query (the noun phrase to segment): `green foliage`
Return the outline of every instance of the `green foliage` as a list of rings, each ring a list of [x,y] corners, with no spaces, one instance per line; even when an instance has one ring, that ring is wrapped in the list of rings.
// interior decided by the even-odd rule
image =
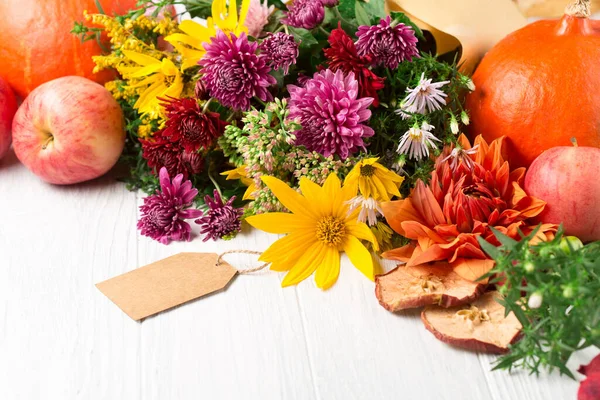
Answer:
[[[561,228],[553,240],[532,245],[528,244],[536,232],[517,242],[498,232],[494,233],[501,246],[497,247],[478,237],[481,246],[496,262],[496,266],[487,276],[493,277],[493,283],[501,283],[499,290],[504,297],[502,304],[506,307],[507,313],[513,311],[523,326],[523,339],[510,347],[510,353],[498,359],[495,369],[512,369],[518,367],[527,369],[532,373],[538,374],[542,368],[552,369],[556,368],[563,374],[574,377],[566,364],[573,352],[592,346],[600,347],[600,241],[583,246],[578,239],[564,236]],[[542,298],[541,306],[537,309],[535,304],[527,304],[532,295]]]
[[[370,25],[370,20],[369,16],[362,5],[362,3],[360,0],[356,0],[355,5],[355,14],[357,22],[360,25]]]
[[[431,149],[435,157],[440,154],[443,145],[454,143],[458,137],[450,130],[450,120],[454,117],[457,121],[464,110],[462,103],[463,98],[468,89],[469,79],[460,73],[456,64],[448,64],[440,61],[432,55],[425,54],[411,62],[402,62],[396,70],[391,72],[381,67],[374,71],[381,76],[387,76],[385,88],[379,92],[381,104],[378,108],[372,109],[372,116],[368,124],[377,132],[370,140],[369,151],[374,154],[383,155],[394,153],[403,134],[415,125],[420,126],[424,120],[434,126],[433,132],[441,141],[438,149]],[[406,89],[417,87],[422,74],[436,82],[443,81],[450,81],[442,88],[447,95],[446,107],[426,115],[416,114],[404,119],[395,112],[399,107],[406,94]],[[393,169],[395,163],[404,171],[406,179],[401,188],[403,195],[407,195],[418,179],[428,182],[435,163],[431,160],[410,160],[405,157],[392,156],[383,159],[385,165]]]
[[[299,49],[311,49],[313,45],[317,44],[318,42],[312,32],[303,28],[299,28],[289,27],[289,32],[293,35],[295,40],[299,43]]]
[[[385,11],[385,0],[372,0],[368,2],[363,2],[362,4],[365,10],[370,17],[370,24],[377,24],[380,20],[385,18],[388,15]]]
[[[423,40],[424,36],[422,30],[418,27],[419,26],[407,17],[404,13],[398,12],[391,12],[390,15],[393,21],[399,22],[411,27],[414,31],[416,36],[419,40]]]

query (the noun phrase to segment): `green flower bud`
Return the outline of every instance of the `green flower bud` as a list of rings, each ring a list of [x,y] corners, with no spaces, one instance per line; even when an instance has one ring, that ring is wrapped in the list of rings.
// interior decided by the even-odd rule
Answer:
[[[528,273],[530,273],[534,272],[535,268],[534,264],[532,262],[528,261],[523,264],[523,266],[524,270]]]
[[[567,236],[562,238],[560,242],[559,247],[564,253],[569,254],[571,253],[571,249],[575,250],[579,250],[580,249],[584,246],[580,239],[574,236]]]

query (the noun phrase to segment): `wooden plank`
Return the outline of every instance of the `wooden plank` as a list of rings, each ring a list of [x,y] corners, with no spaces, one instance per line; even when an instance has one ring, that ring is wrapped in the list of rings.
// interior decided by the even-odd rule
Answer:
[[[413,311],[395,314],[389,312],[379,305],[374,294],[374,284],[353,267],[344,255],[339,281],[329,291],[323,292],[315,287],[313,282],[307,280],[299,285],[298,290],[310,353],[311,363],[315,373],[319,397],[323,399],[383,399],[387,398],[454,399],[466,400],[488,398],[490,394],[476,356],[468,352],[454,349],[436,340],[422,325],[418,311]]]
[[[266,270],[252,275],[237,276],[224,293],[216,293],[145,320],[142,324],[141,351],[142,399],[196,399],[315,399],[313,384],[296,296],[295,289],[281,290],[279,276]],[[139,265],[143,265],[182,251],[214,252],[219,253],[230,249],[264,250],[271,239],[268,235],[258,232],[250,234],[247,230],[234,241],[203,242],[197,237],[192,243],[173,243],[166,246],[141,236],[139,240]],[[227,255],[226,259],[232,266],[245,267],[257,265],[256,256],[240,255]]]
[[[527,371],[517,370],[511,373],[504,371],[491,371],[492,364],[496,357],[481,354],[479,357],[484,369],[486,380],[491,391],[493,400],[516,399],[576,399],[579,382],[571,379],[565,376],[561,376],[556,371],[550,374],[545,372],[538,377],[534,375],[529,375]],[[598,349],[590,348],[574,354],[568,364],[571,369],[575,371],[583,364],[587,364],[594,356],[598,354]]]
[[[122,184],[109,177],[73,187],[61,187],[45,184],[23,167],[11,153],[0,165],[0,288],[0,386],[3,399],[138,399],[139,326],[115,308],[93,285],[104,278],[124,272],[123,267],[136,264],[136,237],[130,226],[135,219],[135,195],[127,191]]]

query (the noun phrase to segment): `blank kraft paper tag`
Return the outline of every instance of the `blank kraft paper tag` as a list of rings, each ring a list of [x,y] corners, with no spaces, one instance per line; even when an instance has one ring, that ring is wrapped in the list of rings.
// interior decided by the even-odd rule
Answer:
[[[225,288],[237,273],[237,270],[227,263],[221,260],[217,266],[218,255],[213,253],[180,253],[97,284],[96,287],[130,317],[137,321],[160,312]]]

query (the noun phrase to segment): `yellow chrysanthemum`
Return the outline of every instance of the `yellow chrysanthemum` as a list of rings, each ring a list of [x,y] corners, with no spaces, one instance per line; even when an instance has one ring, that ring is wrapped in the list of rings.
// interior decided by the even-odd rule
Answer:
[[[362,196],[366,198],[373,198],[379,201],[390,201],[392,196],[401,196],[398,189],[404,178],[391,171],[377,162],[379,158],[370,158],[359,161],[345,179],[344,184],[353,188],[355,196],[359,190]]]
[[[237,36],[243,32],[247,32],[247,28],[244,24],[250,3],[250,0],[243,0],[238,20],[237,5],[235,0],[230,0],[228,10],[226,0],[214,0],[212,4],[212,17],[207,18],[206,26],[192,20],[188,20],[182,21],[179,25],[179,30],[184,33],[175,33],[166,37],[165,40],[172,44],[182,56],[182,70],[195,66],[205,53],[203,43],[209,43],[211,37],[215,36],[218,29],[228,34],[232,32]]]
[[[247,190],[245,192],[243,196],[243,200],[254,200],[253,193],[258,189],[255,183],[252,179],[247,177],[246,164],[241,166],[234,169],[222,172],[221,175],[226,176],[226,180],[232,180],[239,179],[243,184],[247,186]]]
[[[266,176],[261,179],[278,199],[291,213],[274,212],[252,216],[245,220],[251,225],[268,233],[289,234],[278,240],[261,255],[260,260],[271,263],[271,269],[277,271],[289,271],[283,280],[282,286],[295,285],[314,273],[317,286],[323,289],[331,287],[337,280],[340,269],[340,252],[345,252],[354,266],[370,279],[374,279],[374,266],[371,255],[361,240],[369,241],[377,248],[377,243],[373,234],[366,224],[357,222],[358,211],[349,213],[347,201],[355,195],[351,187],[342,186],[336,174],[330,174],[322,187],[306,178],[300,180],[301,195],[282,181],[273,177]]]
[[[140,113],[145,114],[158,115],[160,108],[160,101],[158,97],[164,98],[168,97],[179,98],[183,88],[183,81],[179,70],[172,61],[167,58],[160,60],[148,55],[136,52],[125,50],[121,50],[127,59],[139,65],[136,66],[119,66],[118,70],[122,74],[125,79],[137,81],[127,86],[130,88],[136,88],[140,90],[140,95],[134,106]]]

